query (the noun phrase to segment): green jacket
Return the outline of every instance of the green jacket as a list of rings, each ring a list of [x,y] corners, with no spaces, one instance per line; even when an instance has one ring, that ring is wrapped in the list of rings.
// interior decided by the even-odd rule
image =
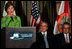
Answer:
[[[13,17],[13,21],[11,18],[11,16],[10,18],[7,14],[5,17],[1,19],[1,29],[5,27],[21,27],[21,20],[19,16],[17,16]]]

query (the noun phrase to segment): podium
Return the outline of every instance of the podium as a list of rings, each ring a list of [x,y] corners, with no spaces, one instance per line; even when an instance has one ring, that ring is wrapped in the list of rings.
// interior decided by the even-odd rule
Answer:
[[[6,45],[5,43],[6,48],[30,48],[32,44],[36,41],[36,27],[9,27],[7,28],[6,29]]]

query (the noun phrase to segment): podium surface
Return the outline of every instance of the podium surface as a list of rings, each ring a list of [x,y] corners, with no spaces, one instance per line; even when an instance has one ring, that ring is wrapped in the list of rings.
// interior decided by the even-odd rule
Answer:
[[[6,48],[30,48],[30,47],[36,40],[36,27],[9,27],[7,28],[6,29]]]

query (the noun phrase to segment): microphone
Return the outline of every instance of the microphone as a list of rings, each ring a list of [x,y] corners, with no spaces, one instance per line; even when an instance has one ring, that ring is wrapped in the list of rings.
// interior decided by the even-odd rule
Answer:
[[[11,16],[11,20],[13,21],[13,16]]]

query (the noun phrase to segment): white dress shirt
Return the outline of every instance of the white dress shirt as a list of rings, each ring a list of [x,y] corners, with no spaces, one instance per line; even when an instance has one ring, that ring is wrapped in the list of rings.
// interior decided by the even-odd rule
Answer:
[[[69,33],[67,33],[68,40],[68,44],[69,42],[70,44]],[[66,40],[66,34],[64,32],[65,42]]]
[[[47,30],[46,32],[41,32],[43,36],[44,33],[47,38]]]
[[[41,32],[44,37],[45,44],[46,48],[49,48],[49,44],[47,38],[47,31],[45,32]]]

